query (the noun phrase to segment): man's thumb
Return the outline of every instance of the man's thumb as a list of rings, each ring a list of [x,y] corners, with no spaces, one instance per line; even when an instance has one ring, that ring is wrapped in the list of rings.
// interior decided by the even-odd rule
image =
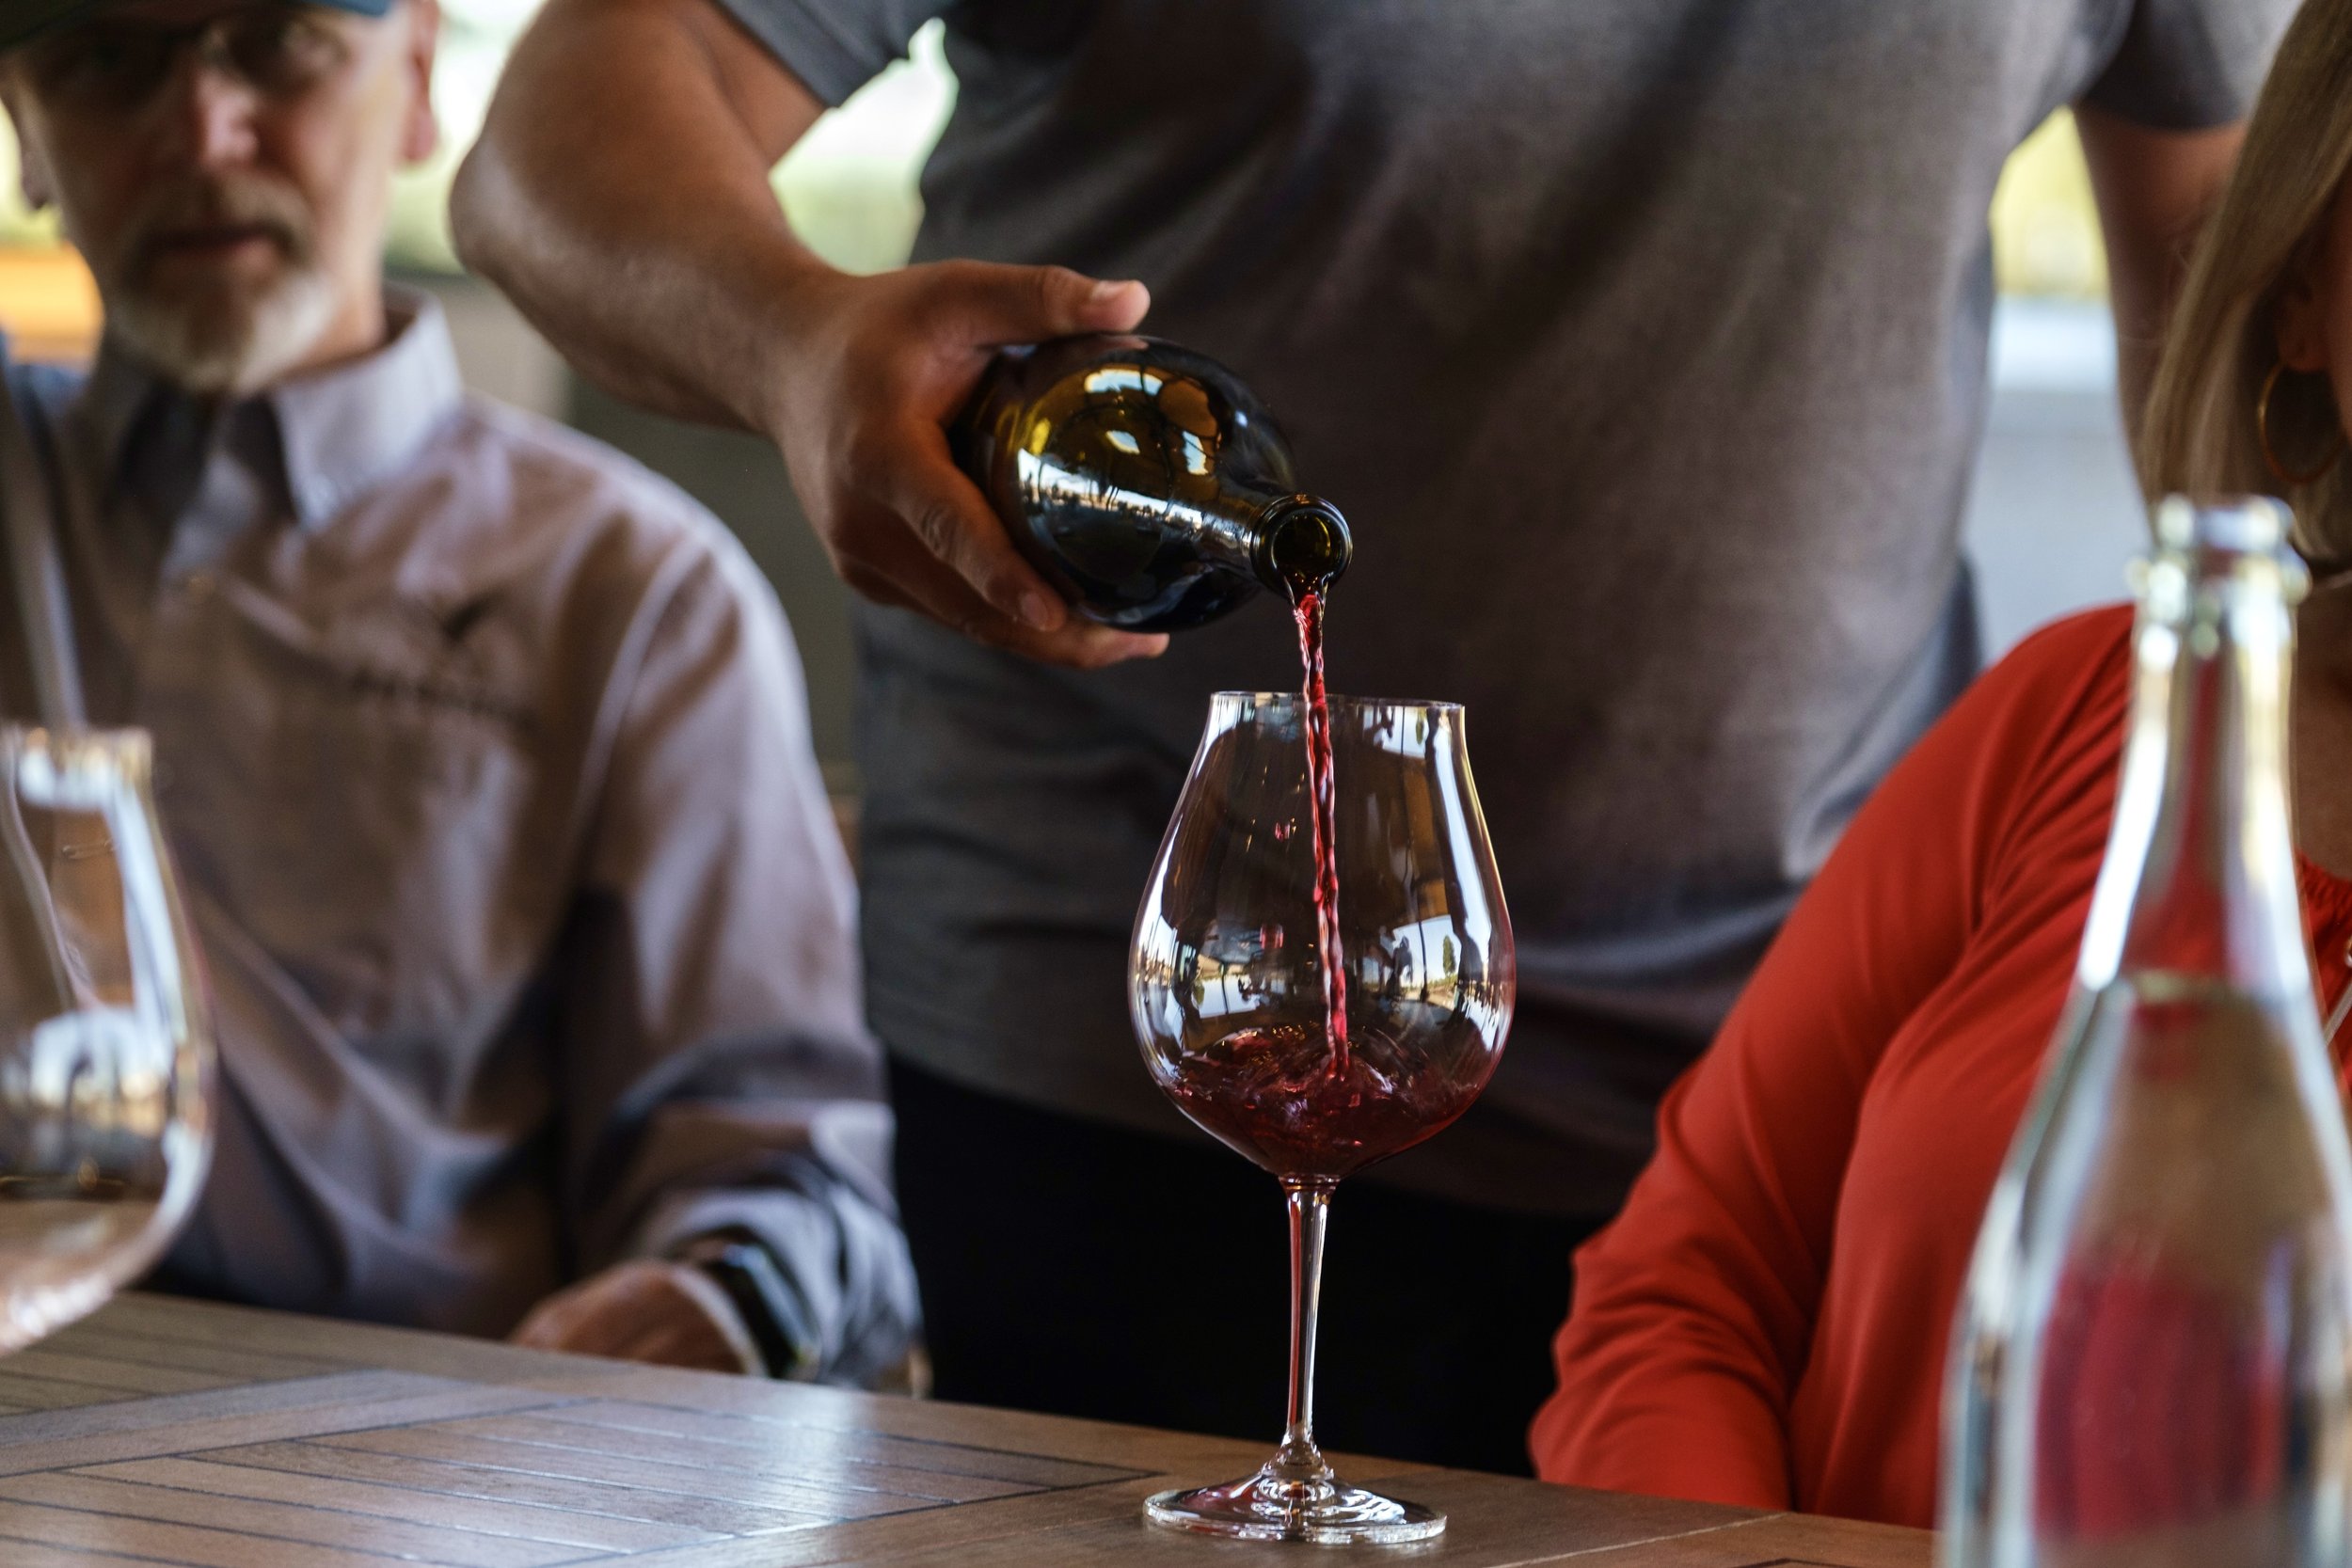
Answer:
[[[1078,333],[1128,331],[1139,325],[1151,307],[1150,293],[1142,283],[1132,280],[1096,280],[1064,267],[1004,268],[1005,275],[980,302],[976,324],[993,343],[1025,342]]]

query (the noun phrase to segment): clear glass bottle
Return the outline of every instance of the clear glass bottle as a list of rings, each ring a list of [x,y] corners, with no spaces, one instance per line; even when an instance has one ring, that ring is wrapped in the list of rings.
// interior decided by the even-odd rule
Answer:
[[[950,431],[951,450],[1003,521],[1014,545],[1084,615],[1136,632],[1182,630],[1219,618],[1266,588],[1294,603],[1304,591],[1320,591],[1344,572],[1353,555],[1346,520],[1329,502],[1295,492],[1291,453],[1270,417],[1237,375],[1207,356],[1161,341],[1130,335],[1087,335],[1002,351]]]
[[[2281,1568],[2352,1561],[2346,1513],[2352,1478],[2352,1152],[2319,1024],[2298,901],[2284,768],[2294,602],[2304,576],[2285,546],[2288,514],[2265,500],[2201,511],[2176,499],[2159,509],[2156,550],[2141,580],[2132,719],[2113,828],[2054,1056],[1994,1191],[1973,1261],[1953,1341],[1945,1414],[1940,1560],[1945,1568],[2073,1568],[2113,1563]]]

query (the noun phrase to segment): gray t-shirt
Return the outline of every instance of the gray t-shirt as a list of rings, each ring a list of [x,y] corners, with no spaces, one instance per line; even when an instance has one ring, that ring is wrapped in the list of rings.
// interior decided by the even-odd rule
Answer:
[[[1656,1097],[1698,1051],[1863,796],[1974,673],[1979,657],[1958,525],[1983,411],[1992,280],[1986,213],[2006,155],[2058,105],[2086,100],[2162,129],[2224,124],[2245,113],[2290,7],[2282,0],[725,0],[747,26],[828,103],[846,97],[940,13],[961,96],[927,174],[919,257],[1057,263],[1152,287],[1150,329],[1229,363],[1268,401],[1293,440],[1303,482],[1348,512],[1359,552],[1330,610],[1333,689],[1467,703],[1468,737],[1519,941],[1520,1007],[1502,1070],[1470,1119],[1376,1174],[1471,1200],[1577,1213],[1610,1208],[1646,1154]],[[862,613],[866,934],[871,1022],[897,1054],[977,1087],[1142,1128],[1181,1126],[1142,1072],[1123,1006],[1124,953],[1137,897],[1215,689],[1293,686],[1299,671],[1288,617],[1262,602],[1137,667],[1071,674],[983,650],[900,611]]]

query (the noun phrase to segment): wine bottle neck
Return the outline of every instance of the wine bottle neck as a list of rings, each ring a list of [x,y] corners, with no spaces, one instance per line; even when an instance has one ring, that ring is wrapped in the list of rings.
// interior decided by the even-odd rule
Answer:
[[[2236,527],[2249,514],[2233,512],[2170,518],[2175,534],[2147,566],[2135,641],[2136,689],[2117,813],[2083,954],[2082,980],[2098,986],[2127,973],[2217,981],[2263,999],[2283,999],[2311,991],[2296,879],[2285,769],[2293,638],[2291,609],[2300,570],[2284,549],[2282,526],[2272,518],[2249,535]]]
[[[1344,573],[1352,559],[1352,535],[1344,517],[1329,503],[1307,495],[1286,495],[1263,504],[1255,521],[1251,566],[1260,582],[1295,603],[1303,592],[1321,592]]]

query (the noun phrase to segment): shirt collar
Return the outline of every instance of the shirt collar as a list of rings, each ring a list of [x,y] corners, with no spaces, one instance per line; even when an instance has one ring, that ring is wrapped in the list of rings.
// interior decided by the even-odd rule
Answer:
[[[391,338],[385,346],[369,356],[278,386],[266,394],[278,416],[289,496],[301,527],[313,529],[337,514],[354,497],[407,463],[462,401],[463,385],[444,316],[437,301],[411,291],[387,289]]]
[[[463,384],[444,314],[437,301],[421,292],[387,285],[385,297],[390,335],[384,347],[350,362],[279,384],[254,399],[276,416],[285,493],[298,527],[318,528],[366,488],[406,464],[462,401]],[[190,402],[109,339],[103,345],[80,403],[104,472],[118,482],[124,478],[133,437],[159,403]]]

